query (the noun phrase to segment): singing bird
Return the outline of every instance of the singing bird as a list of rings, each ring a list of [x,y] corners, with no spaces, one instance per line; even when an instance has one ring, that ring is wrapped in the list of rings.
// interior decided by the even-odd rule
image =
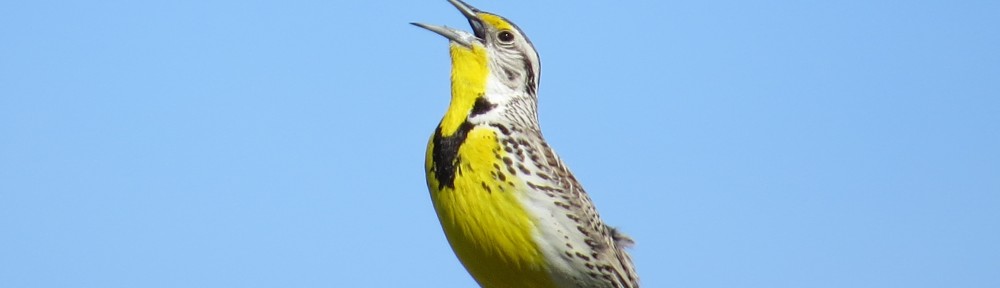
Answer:
[[[433,204],[447,239],[460,261],[480,286],[509,288],[552,287],[639,287],[639,282],[630,256],[624,249],[632,245],[632,239],[602,221],[588,195],[570,171],[544,140],[538,124],[536,96],[540,72],[539,57],[533,45],[520,28],[503,17],[479,10],[459,0],[448,0],[468,19],[472,33],[443,26],[411,23],[448,38],[451,59],[451,102],[428,144],[425,165],[427,183]]]

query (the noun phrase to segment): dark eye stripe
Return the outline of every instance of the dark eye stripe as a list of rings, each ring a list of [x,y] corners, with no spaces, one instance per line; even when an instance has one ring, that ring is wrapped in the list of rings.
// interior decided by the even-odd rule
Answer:
[[[525,68],[526,77],[525,78],[527,92],[532,95],[537,95],[536,93],[537,85],[536,81],[535,68],[525,54],[522,58],[523,64]]]

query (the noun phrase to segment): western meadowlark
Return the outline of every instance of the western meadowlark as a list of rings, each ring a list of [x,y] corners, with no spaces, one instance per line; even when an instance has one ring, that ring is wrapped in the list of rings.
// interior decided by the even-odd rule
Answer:
[[[481,11],[459,0],[449,0],[468,20],[472,33],[441,26],[411,23],[449,38],[452,63],[451,78],[451,103],[428,144],[425,170],[432,201],[448,241],[462,264],[482,287],[638,287],[638,279],[630,257],[624,250],[633,241],[615,229],[604,224],[588,196],[575,178],[542,137],[537,118],[537,89],[540,70],[539,58],[532,44],[518,27],[501,16]]]

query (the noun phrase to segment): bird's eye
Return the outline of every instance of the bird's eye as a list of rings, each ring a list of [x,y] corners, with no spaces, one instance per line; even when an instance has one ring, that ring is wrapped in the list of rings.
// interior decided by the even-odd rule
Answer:
[[[497,38],[503,43],[512,43],[514,39],[514,34],[509,31],[502,31],[497,34]]]

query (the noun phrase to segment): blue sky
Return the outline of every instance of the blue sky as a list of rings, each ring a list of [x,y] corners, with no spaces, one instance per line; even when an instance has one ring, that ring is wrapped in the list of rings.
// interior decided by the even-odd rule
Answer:
[[[5,1],[0,9],[0,287],[470,287],[474,285],[445,242],[425,189],[422,169],[425,144],[448,103],[448,57],[444,38],[407,24],[416,21],[466,28],[462,16],[443,0],[426,1]],[[556,3],[474,1],[470,4],[508,17],[525,30],[543,57],[539,113],[544,133],[591,194],[606,221],[623,229],[638,241],[633,253],[645,287],[1000,287],[1000,71],[1000,4],[994,1],[653,1]]]

